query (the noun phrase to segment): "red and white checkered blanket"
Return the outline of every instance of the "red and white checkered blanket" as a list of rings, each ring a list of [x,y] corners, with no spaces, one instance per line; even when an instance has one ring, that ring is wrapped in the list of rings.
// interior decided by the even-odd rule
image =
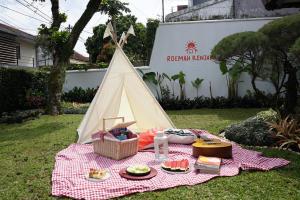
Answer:
[[[154,155],[153,151],[140,152],[136,155],[129,158],[117,161],[102,157],[94,153],[92,145],[74,144],[56,154],[56,161],[52,176],[52,195],[57,196],[65,196],[77,199],[105,199],[127,195],[132,193],[150,191],[169,188],[182,185],[193,185],[205,182],[217,176],[234,176],[239,173],[239,169],[246,170],[269,170],[287,165],[290,162],[284,159],[263,157],[261,153],[244,149],[233,142],[233,159],[222,159],[222,163],[220,171],[220,175],[198,174],[193,171],[187,174],[178,174],[174,175],[168,174],[160,170],[160,164],[154,161]],[[132,181],[119,177],[119,171],[123,168],[133,164],[146,164],[158,170],[157,176],[149,180],[137,181]],[[196,159],[191,156],[192,148],[190,145],[169,145],[169,159],[178,159],[185,158],[189,159],[190,163],[194,163]],[[91,182],[85,179],[85,174],[88,173],[90,168],[108,168],[111,173],[111,177],[107,180],[103,182]],[[204,131],[201,132],[211,137],[215,137]]]

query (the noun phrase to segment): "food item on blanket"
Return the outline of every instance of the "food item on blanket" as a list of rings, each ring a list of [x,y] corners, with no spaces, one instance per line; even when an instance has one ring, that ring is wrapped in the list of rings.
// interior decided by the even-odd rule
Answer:
[[[189,168],[189,161],[186,159],[181,159],[183,160],[167,161],[163,162],[161,165],[162,168],[168,171],[175,172],[184,172],[188,170]]]
[[[89,178],[100,179],[104,178],[108,172],[106,171],[108,170],[102,169],[95,169],[91,168],[89,174]]]
[[[200,156],[199,157],[194,165],[195,169],[199,170],[200,173],[211,174],[219,174],[220,172],[221,158],[214,157],[210,157]]]
[[[149,174],[151,170],[150,167],[149,167],[146,165],[132,165],[134,166],[129,166],[126,170],[129,174],[136,175],[145,175]]]

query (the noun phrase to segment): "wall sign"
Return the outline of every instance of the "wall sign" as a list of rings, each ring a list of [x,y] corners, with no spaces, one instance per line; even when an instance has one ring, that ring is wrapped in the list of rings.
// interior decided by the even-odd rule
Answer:
[[[167,62],[180,62],[197,61],[203,61],[212,60],[212,59],[211,55],[200,55],[198,54],[198,50],[197,43],[194,41],[188,41],[185,46],[185,55],[168,55],[166,58]]]

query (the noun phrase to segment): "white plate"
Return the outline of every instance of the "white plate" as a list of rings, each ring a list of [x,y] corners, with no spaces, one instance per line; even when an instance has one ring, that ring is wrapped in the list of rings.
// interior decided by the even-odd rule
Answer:
[[[107,180],[109,178],[110,178],[111,175],[109,171],[107,171],[106,175],[104,177],[100,179],[91,178],[89,177],[89,173],[85,174],[85,179],[89,181],[96,182],[101,182]]]
[[[169,174],[186,174],[191,172],[192,170],[192,165],[190,165],[187,171],[181,172],[175,172],[166,170],[162,167],[161,166],[161,170]]]

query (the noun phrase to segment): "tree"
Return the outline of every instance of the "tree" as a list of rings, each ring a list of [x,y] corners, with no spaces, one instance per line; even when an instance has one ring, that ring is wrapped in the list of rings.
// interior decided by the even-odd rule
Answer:
[[[294,61],[292,56],[290,56],[290,50],[300,36],[300,14],[296,14],[278,19],[271,22],[263,26],[259,31],[268,37],[270,42],[269,45],[271,49],[271,55],[269,55],[270,60],[276,61],[272,63],[283,67],[283,71],[287,74],[287,81],[283,84],[286,90],[285,95],[285,103],[284,108],[285,114],[294,113],[297,104],[298,92],[299,84],[297,78],[297,74],[299,67],[294,65]]]
[[[199,97],[198,92],[199,94],[199,89],[204,79],[196,78],[198,79],[196,79],[193,81],[191,81],[192,85],[196,90],[197,98]]]
[[[266,99],[266,97],[262,91],[260,91],[256,85],[256,81],[258,77],[265,78],[263,68],[265,56],[266,49],[268,42],[268,38],[261,33],[255,32],[240,32],[242,33],[237,33],[226,37],[221,40],[213,49],[211,53],[216,60],[232,67],[237,63],[239,63],[239,67],[238,71],[248,71],[251,76],[251,83],[254,90],[256,94],[259,98]],[[227,71],[223,70],[225,72]]]
[[[114,5],[118,5],[117,6],[116,10],[120,10],[120,6],[126,7],[124,4],[116,0],[89,0],[86,7],[84,11],[78,20],[73,27],[71,32],[62,29],[62,24],[66,21],[67,17],[64,13],[60,12],[59,7],[59,0],[51,0],[52,24],[48,27],[43,23],[39,29],[39,34],[38,39],[43,46],[46,47],[49,52],[51,52],[53,60],[53,65],[50,71],[48,88],[49,88],[48,106],[48,110],[49,114],[56,115],[61,114],[61,100],[62,90],[63,84],[65,80],[65,72],[67,67],[69,63],[70,56],[73,54],[73,50],[81,33],[94,14],[99,11],[103,13],[108,13],[110,12],[109,8]],[[44,1],[46,0],[39,0]]]
[[[145,46],[146,34],[146,30],[145,26],[141,23],[137,23],[137,18],[133,15],[128,15],[124,16],[120,16],[116,19],[117,33],[119,37],[123,34],[122,33],[127,31],[131,24],[133,27],[135,32],[135,36],[131,35],[130,35],[128,39],[129,41],[124,47],[124,51],[134,65],[144,65],[145,63],[146,58],[145,51],[146,51]]]
[[[300,37],[299,37],[294,44],[291,49],[290,52],[294,57],[296,60],[296,66],[297,64],[299,69],[300,67]]]
[[[146,26],[146,40],[145,44],[146,48],[147,62],[148,65],[150,62],[150,60],[154,43],[156,33],[157,27],[158,29],[159,23],[160,21],[156,19],[148,19]]]
[[[135,32],[136,36],[134,38],[134,42],[129,42],[124,46],[124,50],[126,54],[134,65],[145,65],[149,64],[153,46],[155,38],[156,30],[159,24],[159,20],[152,19],[148,19],[146,27],[141,23],[137,23],[137,18],[133,15],[125,15],[119,14],[118,16],[114,17],[114,21],[115,27],[117,31],[117,37],[121,37],[122,33],[127,31],[129,26],[133,25]],[[103,50],[103,47],[106,46],[109,41],[103,41],[102,43],[103,34],[105,30],[105,24],[100,24],[99,26],[94,28],[93,36],[88,38],[85,44],[87,50],[90,55],[91,61],[92,63],[96,63],[98,61],[107,62],[101,58],[109,58],[111,55],[105,55],[106,50]],[[130,36],[129,39],[130,40],[133,36]],[[113,45],[107,45],[111,47]],[[97,56],[99,58],[97,61]]]
[[[105,44],[109,41],[107,40],[109,39],[103,40],[103,36],[106,28],[106,25],[104,24],[99,24],[99,25],[93,28],[93,35],[92,37],[88,37],[85,43],[86,49],[89,55],[90,61],[92,63],[96,63],[97,59],[97,57],[101,51],[104,45]]]
[[[120,15],[115,18],[115,25],[117,29],[117,36],[120,38],[123,32],[126,32],[131,25],[133,25],[135,32],[135,36],[129,36],[128,41],[134,38],[134,42],[132,41],[128,42],[124,47],[124,51],[130,60],[133,64],[138,65],[145,64],[146,57],[145,52],[146,51],[145,47],[145,43],[146,31],[145,26],[141,23],[137,23],[137,18],[132,15]],[[106,26],[101,23],[99,26],[94,28],[94,35],[88,38],[85,44],[88,52],[93,59],[91,61],[94,63],[98,61],[107,62],[109,60],[103,60],[102,57],[111,57],[111,55],[105,55],[106,52],[103,47],[106,46],[114,47],[110,41],[106,40],[95,45],[95,42],[102,41],[105,29],[101,28]]]

